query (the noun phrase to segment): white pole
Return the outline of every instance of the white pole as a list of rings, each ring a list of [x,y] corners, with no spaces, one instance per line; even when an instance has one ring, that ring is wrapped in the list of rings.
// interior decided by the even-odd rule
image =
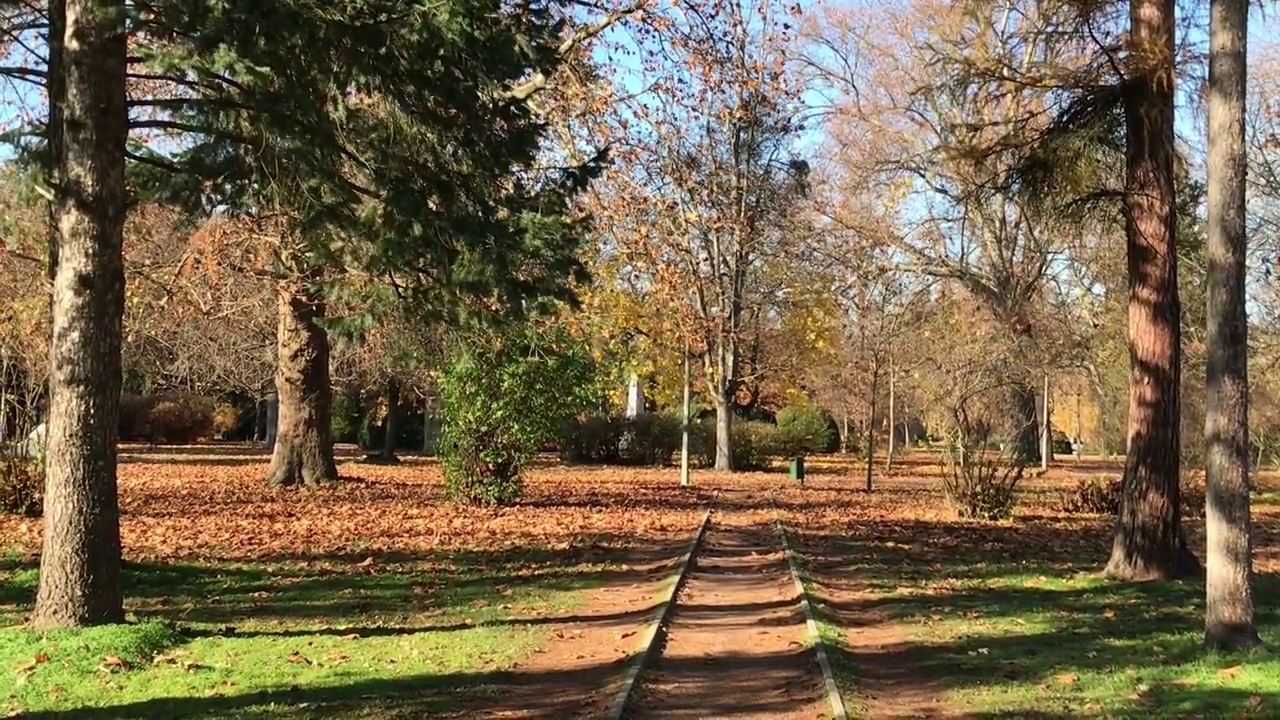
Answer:
[[[687,487],[690,483],[689,452],[691,404],[690,399],[691,371],[688,345],[686,343],[684,358],[683,407],[682,440],[680,479],[680,487]]]

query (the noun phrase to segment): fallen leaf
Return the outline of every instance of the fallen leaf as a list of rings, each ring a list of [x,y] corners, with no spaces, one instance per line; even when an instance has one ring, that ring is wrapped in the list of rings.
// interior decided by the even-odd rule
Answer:
[[[293,664],[311,665],[313,662],[296,650],[287,657],[287,661]]]
[[[114,655],[106,655],[97,670],[110,673],[119,670],[124,670],[128,669],[128,663],[121,657]]]
[[[1228,678],[1236,677],[1242,673],[1244,669],[1242,665],[1237,665],[1219,670],[1217,674],[1219,677]]]
[[[1259,707],[1263,704],[1264,700],[1263,696],[1257,695],[1252,695],[1249,699],[1249,704],[1255,708]]]
[[[1065,673],[1054,676],[1056,681],[1062,684],[1073,684],[1079,680],[1079,675],[1076,673]]]

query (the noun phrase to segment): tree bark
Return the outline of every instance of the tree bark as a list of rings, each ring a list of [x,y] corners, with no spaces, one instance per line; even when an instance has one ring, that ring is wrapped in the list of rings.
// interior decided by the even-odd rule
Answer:
[[[1247,0],[1211,0],[1208,113],[1207,364],[1205,441],[1207,453],[1206,529],[1207,533],[1205,644],[1228,652],[1255,646],[1261,642],[1255,626],[1251,584],[1252,578],[1249,459],[1246,284],[1246,173],[1245,128]]]
[[[50,44],[58,54],[64,100],[55,134],[62,136],[54,169],[57,247],[53,250],[52,335],[50,350],[50,402],[46,441],[45,531],[37,598],[30,624],[38,628],[65,627],[124,622],[120,581],[121,552],[116,470],[119,403],[122,380],[121,358],[124,275],[122,259],[123,224],[127,203],[124,176],[124,155],[127,132],[125,84],[126,47],[123,3],[100,0],[67,0],[51,4],[53,27],[63,27],[62,42]]]
[[[276,486],[317,485],[338,480],[331,436],[331,416],[332,394],[329,379],[329,345],[326,332],[319,324],[325,313],[324,302],[309,285],[317,277],[306,277],[281,282],[277,288],[278,308],[276,385],[279,405],[277,434],[267,480]]]
[[[879,373],[878,368],[872,372],[870,394],[868,401],[868,413],[866,427],[866,439],[865,490],[870,493],[873,489],[874,435],[874,422],[876,410],[876,399],[878,392]]]
[[[1180,461],[1179,444],[1180,310],[1177,277],[1174,165],[1174,0],[1132,0],[1130,8],[1132,51],[1125,98],[1127,171],[1125,199],[1129,289],[1130,399],[1127,452],[1120,511],[1116,523],[1112,554],[1105,572],[1111,578],[1130,580],[1170,579],[1197,570],[1198,562],[1186,547],[1181,525],[1179,494]]]
[[[732,455],[732,443],[733,407],[731,398],[725,397],[726,393],[721,389],[714,400],[716,415],[716,445],[714,469],[720,471],[734,471]]]
[[[1009,421],[1008,431],[1018,458],[1026,464],[1040,461],[1040,425],[1038,418],[1037,388],[1029,382],[1018,380],[1010,386],[1010,403],[1013,411]]]
[[[386,387],[387,417],[384,426],[384,441],[381,459],[386,462],[393,462],[397,460],[396,451],[396,443],[398,430],[396,426],[396,416],[399,406],[399,385],[394,379],[388,381]]]

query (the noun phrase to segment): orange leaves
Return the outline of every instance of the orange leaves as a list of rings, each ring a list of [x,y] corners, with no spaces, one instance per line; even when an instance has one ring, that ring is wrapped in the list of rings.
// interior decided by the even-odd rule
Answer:
[[[507,508],[475,508],[448,503],[442,498],[440,473],[437,464],[410,460],[398,466],[374,466],[340,462],[341,482],[334,486],[303,492],[270,488],[263,483],[267,457],[227,455],[203,463],[193,455],[120,464],[122,536],[127,555],[141,561],[217,558],[230,561],[288,557],[324,561],[325,556],[352,558],[343,565],[361,563],[360,569],[375,575],[384,571],[390,556],[474,549],[564,548],[566,552],[586,552],[621,538],[684,533],[698,521],[694,499],[678,496],[668,470],[546,467],[529,473],[526,496],[520,505]],[[0,515],[0,534],[28,552],[38,552],[41,522]],[[274,599],[265,595],[254,600],[269,605]]]

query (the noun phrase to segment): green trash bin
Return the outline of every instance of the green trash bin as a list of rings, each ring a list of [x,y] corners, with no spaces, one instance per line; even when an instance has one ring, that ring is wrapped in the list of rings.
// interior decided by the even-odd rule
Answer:
[[[789,475],[790,479],[798,481],[802,483],[805,477],[805,468],[803,455],[791,458],[789,469]]]

